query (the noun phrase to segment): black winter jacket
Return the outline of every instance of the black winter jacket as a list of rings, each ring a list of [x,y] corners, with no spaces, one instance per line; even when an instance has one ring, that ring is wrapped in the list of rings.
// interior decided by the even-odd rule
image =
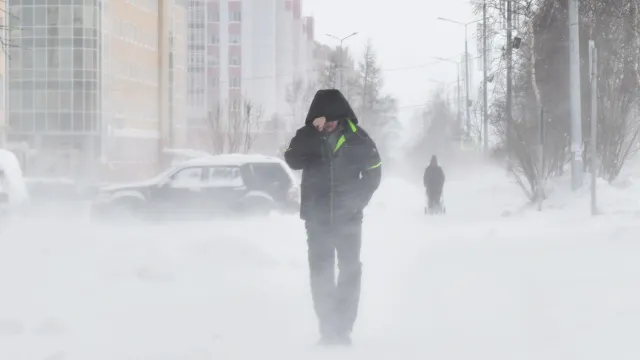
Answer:
[[[302,170],[301,199],[301,218],[308,221],[326,224],[361,219],[363,210],[369,203],[381,180],[381,159],[375,143],[365,131],[357,125],[357,120],[345,98],[336,90],[321,90],[316,95],[310,109],[305,126],[299,129],[291,141],[289,148],[285,153],[285,160],[293,170]],[[312,120],[323,115],[330,121],[339,121],[338,140],[334,146],[327,135],[313,128]],[[323,112],[321,107],[327,107],[329,111]]]

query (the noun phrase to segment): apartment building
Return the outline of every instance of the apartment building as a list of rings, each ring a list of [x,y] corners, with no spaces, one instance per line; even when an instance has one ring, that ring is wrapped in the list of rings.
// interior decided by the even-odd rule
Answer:
[[[6,132],[7,128],[6,119],[6,98],[7,94],[6,87],[6,65],[5,56],[0,56],[0,148],[4,147],[6,143]],[[5,10],[5,4],[3,0],[0,4],[0,35],[4,39],[8,39],[8,33],[6,29],[7,20]],[[6,45],[0,51],[5,52],[8,50]]]
[[[158,172],[162,148],[176,141],[173,129],[167,130],[168,125],[179,128],[179,119],[184,118],[185,84],[180,79],[186,77],[186,0],[70,0],[63,2],[31,2],[7,0],[12,47],[7,54],[9,104],[7,142],[27,144],[32,155],[26,167],[27,173],[36,176],[62,176],[75,178],[128,179],[148,176]]]
[[[189,0],[188,69],[188,119],[191,130],[189,137],[191,146],[206,148],[210,145],[210,139],[202,139],[208,135],[203,131],[208,121],[220,111],[224,116],[225,121],[232,121],[241,115],[243,102],[249,100],[260,110],[265,129],[269,127],[268,122],[276,115],[285,120],[291,111],[286,101],[286,88],[298,78],[305,80],[314,76],[312,71],[313,31],[313,19],[302,17],[302,0]]]
[[[102,153],[108,166],[107,171],[129,176],[135,173],[140,177],[153,174],[161,167],[163,149],[182,145],[185,141],[186,79],[186,43],[187,9],[185,0],[123,0],[105,2],[104,17],[107,24],[103,37],[103,62],[104,66],[102,87],[105,106],[103,112],[105,140],[102,147]]]

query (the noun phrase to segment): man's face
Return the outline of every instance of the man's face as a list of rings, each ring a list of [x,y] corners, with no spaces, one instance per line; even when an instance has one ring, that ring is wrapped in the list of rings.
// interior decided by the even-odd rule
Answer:
[[[338,124],[338,122],[336,121],[326,121],[323,127],[323,131],[326,132],[333,132],[336,128]]]

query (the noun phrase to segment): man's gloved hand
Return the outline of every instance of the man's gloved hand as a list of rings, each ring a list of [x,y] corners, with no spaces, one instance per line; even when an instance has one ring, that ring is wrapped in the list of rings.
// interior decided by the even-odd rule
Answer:
[[[309,161],[320,161],[322,158],[322,139],[320,131],[317,130],[313,124],[308,124],[297,130],[296,135],[293,140],[292,147],[298,148],[299,153]]]

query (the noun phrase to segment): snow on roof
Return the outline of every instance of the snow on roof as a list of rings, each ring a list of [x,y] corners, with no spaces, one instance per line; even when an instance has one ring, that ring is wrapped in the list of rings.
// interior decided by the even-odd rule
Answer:
[[[204,157],[208,157],[213,156],[213,155],[207,152],[198,150],[191,149],[171,148],[166,148],[162,150],[164,153],[169,154],[187,157],[194,158]]]
[[[277,163],[287,165],[280,158],[258,154],[223,154],[221,155],[215,155],[188,160],[181,164],[196,165],[242,165],[250,163]]]

